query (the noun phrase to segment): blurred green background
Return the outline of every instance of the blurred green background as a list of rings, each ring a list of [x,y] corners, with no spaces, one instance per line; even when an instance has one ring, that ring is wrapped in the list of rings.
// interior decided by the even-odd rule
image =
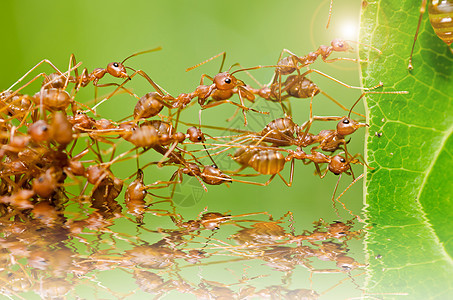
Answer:
[[[1,26],[2,35],[0,84],[5,90],[35,64],[46,57],[59,68],[66,69],[71,52],[90,72],[95,68],[105,68],[110,61],[120,61],[135,52],[161,46],[163,50],[135,57],[128,61],[126,65],[146,71],[154,81],[175,96],[181,93],[194,91],[203,73],[213,76],[219,71],[220,59],[215,60],[188,73],[184,70],[223,51],[227,52],[226,68],[237,62],[247,67],[275,64],[282,49],[286,48],[301,56],[315,50],[321,45],[329,45],[332,39],[339,38],[357,40],[361,0],[342,0],[334,3],[330,28],[326,29],[330,1],[256,1],[119,1],[115,0],[89,1],[25,1],[2,1],[0,5],[2,11]],[[228,186],[208,186],[209,193],[202,192],[197,181],[185,177],[177,196],[181,205],[178,210],[186,219],[195,218],[206,206],[210,211],[229,212],[233,215],[267,210],[277,218],[289,211],[293,211],[297,234],[320,218],[330,221],[338,219],[332,206],[331,197],[338,177],[330,173],[323,180],[313,175],[314,166],[296,162],[293,186],[288,189],[278,177],[267,187],[235,183]],[[351,85],[360,86],[358,64],[351,62],[324,63],[320,61],[311,66]],[[115,121],[131,114],[136,101],[128,95],[117,95],[99,107],[98,114]],[[315,74],[310,77],[324,91],[349,108],[360,95],[360,91],[346,88],[332,81]],[[241,113],[230,123],[223,121],[234,113],[235,107],[227,104],[203,111],[202,124],[226,127],[243,127]],[[272,112],[266,118],[253,112],[247,113],[250,123],[248,130],[259,131],[271,120],[282,116],[279,106],[260,99],[254,108]],[[321,94],[314,98],[314,115],[345,115],[343,111]],[[362,181],[350,189],[341,200],[355,213],[359,215],[362,207]],[[298,125],[308,119],[309,101],[305,99],[292,99],[293,119]],[[148,167],[145,172],[145,183],[168,179],[176,169]],[[140,96],[153,90],[145,80],[137,76],[127,86]],[[353,134],[349,149],[352,153],[363,152],[364,128]],[[197,123],[199,106],[195,105],[180,115],[183,121]],[[261,69],[251,72],[261,83],[269,83],[274,69]],[[129,176],[135,168],[135,161],[130,161],[114,174],[121,178]],[[91,85],[78,94],[78,101],[87,102],[93,100],[94,90]],[[233,170],[239,167],[227,157],[219,155],[216,159],[220,166]],[[335,123],[315,124],[311,132],[335,128]],[[337,194],[351,183],[351,177],[343,176]],[[245,73],[238,73],[237,78],[258,87]],[[357,58],[356,52],[348,54],[334,54],[330,57],[343,56]],[[346,220],[352,217],[340,207],[340,215]],[[363,172],[363,166],[354,166],[355,175]],[[52,72],[48,66],[42,66],[37,72]],[[110,76],[106,76],[100,83],[115,82]],[[106,95],[112,89],[100,88],[100,95]],[[146,155],[140,158],[140,163],[145,164],[150,159]],[[226,134],[221,132],[205,130],[212,135]],[[281,173],[288,179],[288,167]],[[359,104],[357,110],[363,112],[363,105]],[[192,193],[193,197],[185,198]]]

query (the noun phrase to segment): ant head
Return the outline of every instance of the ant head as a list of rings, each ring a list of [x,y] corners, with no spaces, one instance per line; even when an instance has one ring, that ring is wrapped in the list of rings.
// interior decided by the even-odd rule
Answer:
[[[337,125],[337,130],[338,134],[345,136],[354,133],[357,129],[362,127],[369,126],[368,124],[364,123],[360,123],[348,117],[344,117]]]
[[[55,173],[55,169],[52,167],[48,169],[33,181],[32,188],[35,193],[42,197],[46,198],[48,197],[54,192],[57,185],[57,181]]]
[[[218,74],[214,77],[213,81],[216,86],[217,89],[222,90],[228,90],[232,89],[237,86],[237,80],[234,76],[227,72],[223,72]]]
[[[126,71],[126,69],[122,63],[114,62],[110,63],[109,63],[106,70],[111,75],[118,78],[127,78],[129,77]]]
[[[328,167],[330,171],[336,175],[340,175],[340,174],[345,172],[349,170],[350,168],[350,166],[346,159],[343,156],[339,155],[335,155],[331,160]]]
[[[120,124],[119,127],[121,131],[120,134],[120,136],[126,139],[130,137],[133,134],[131,133],[137,129],[136,124],[135,124],[132,122],[126,122]]]
[[[38,120],[29,126],[28,131],[28,133],[32,139],[36,142],[40,142],[47,141],[50,139],[50,128],[46,121],[42,120]]]
[[[360,126],[357,125],[359,124],[358,122],[354,120],[349,118],[350,117],[344,117],[337,125],[337,133],[343,136],[349,135],[355,132]]]
[[[216,230],[220,228],[220,224],[227,221],[229,219],[228,216],[224,215],[220,213],[212,212],[207,212],[202,215],[200,222],[202,226],[209,230]]]
[[[336,262],[337,267],[338,267],[344,271],[348,272],[358,267],[358,263],[352,258],[347,256],[342,255],[337,258],[337,264]]]
[[[199,128],[194,127],[190,127],[189,129],[188,127],[187,133],[189,140],[196,143],[197,142],[203,142],[206,140],[204,136],[204,135]]]
[[[352,48],[346,41],[338,39],[334,39],[333,41],[332,39],[331,45],[333,49],[333,51],[341,52],[345,52],[351,50],[352,50]]]

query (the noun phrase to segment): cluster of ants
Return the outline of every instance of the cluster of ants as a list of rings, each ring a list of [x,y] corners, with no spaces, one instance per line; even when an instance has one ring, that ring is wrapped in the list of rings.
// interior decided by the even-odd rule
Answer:
[[[341,60],[360,61],[352,58],[328,58],[333,52],[348,52],[352,48],[346,40],[333,40],[330,46],[322,46],[305,56],[299,56],[288,50],[283,50],[276,65],[241,68],[235,71],[221,72],[226,56],[225,51],[187,70],[191,70],[218,57],[223,57],[219,73],[213,77],[203,74],[199,85],[191,92],[172,96],[151,79],[148,73],[123,65],[130,57],[162,49],[160,47],[136,53],[119,62],[112,62],[105,68],[96,69],[91,73],[86,69],[79,73],[80,64],[72,54],[67,71],[62,72],[48,60],[41,61],[0,95],[0,179],[0,213],[4,218],[21,220],[35,218],[49,226],[56,223],[70,203],[87,203],[102,212],[107,220],[121,215],[121,205],[115,200],[123,190],[124,180],[115,176],[110,168],[114,163],[137,157],[150,150],[160,154],[161,160],[137,167],[136,178],[125,190],[125,203],[129,212],[141,220],[149,205],[145,199],[150,190],[177,186],[185,176],[195,177],[206,192],[206,185],[228,184],[234,181],[267,186],[278,174],[288,187],[292,184],[295,159],[305,164],[314,163],[317,173],[322,179],[328,173],[352,175],[355,183],[361,176],[356,179],[350,165],[357,164],[365,165],[360,154],[352,155],[347,152],[347,137],[368,124],[352,120],[353,107],[368,93],[406,93],[402,92],[364,92],[350,110],[321,90],[307,76],[312,73],[317,73],[349,88],[355,88],[312,68],[302,73],[301,68],[307,68],[319,58],[328,63]],[[246,106],[245,100],[253,103],[258,98],[274,102],[282,108],[282,117],[272,121],[259,132],[244,131],[234,136],[213,137],[202,131],[210,126],[201,123],[201,111],[222,104],[233,104],[242,114],[247,125],[247,112],[264,114],[268,113]],[[96,108],[120,92],[127,93],[137,100],[132,116],[124,120],[116,121],[99,117]],[[347,116],[322,117],[313,115],[311,105],[314,97],[321,92],[347,112]],[[91,83],[96,87],[117,86],[114,90],[92,108],[76,99],[78,91]],[[239,73],[262,68],[275,68],[274,76],[269,84],[254,88],[234,76]],[[169,180],[161,180],[145,185],[142,170],[153,164],[159,166],[176,166],[177,170]],[[300,126],[292,120],[289,98],[310,98],[309,120]],[[185,133],[177,130],[182,112],[194,103],[196,97],[200,106],[200,124],[186,129]],[[139,98],[126,85],[137,75],[144,77],[155,90]],[[220,170],[215,161],[215,156],[231,149],[237,150],[229,156],[241,166],[237,171]],[[309,133],[313,121],[338,121],[336,129],[322,131],[317,134]],[[44,64],[51,66],[55,72],[49,74],[40,73],[18,88],[13,88]],[[240,176],[270,175],[270,179],[264,183],[240,180]],[[23,89],[43,78],[40,90],[33,95],[24,94]],[[132,146],[129,150],[115,156],[117,140],[124,140]],[[213,165],[203,165],[195,153],[205,150]],[[290,180],[286,181],[280,173],[287,162],[291,162]],[[123,83],[98,83],[107,75],[123,79]],[[68,187],[78,183],[84,184],[80,193],[72,191]],[[201,144],[204,150],[187,150],[193,144]],[[258,173],[250,174],[240,173],[248,166]],[[79,150],[81,141],[87,143],[83,150]],[[102,150],[100,145],[109,146],[109,150]],[[236,94],[240,103],[231,100]],[[364,91],[381,87],[381,83]],[[170,195],[162,201],[172,201]],[[213,84],[204,84],[208,78]],[[169,113],[162,113],[165,107]],[[305,147],[312,147],[307,153]],[[82,160],[90,155],[92,159]],[[327,166],[323,172],[320,166]],[[343,153],[335,154],[338,149]]]
[[[307,299],[317,299],[348,280],[355,284],[358,292],[365,292],[354,278],[363,274],[364,264],[358,262],[348,254],[350,240],[363,238],[362,230],[352,231],[353,221],[328,223],[321,219],[314,223],[314,228],[296,234],[293,216],[290,212],[276,221],[267,213],[252,213],[233,216],[225,213],[209,212],[205,210],[195,219],[186,221],[179,214],[167,213],[174,223],[173,228],[158,228],[154,230],[142,227],[133,235],[111,230],[98,224],[102,217],[92,218],[85,224],[92,230],[78,231],[75,226],[64,226],[63,222],[55,227],[44,226],[39,220],[32,220],[27,223],[7,220],[1,220],[0,258],[2,265],[0,272],[0,293],[10,298],[21,299],[29,292],[33,292],[45,299],[52,299],[73,296],[77,299],[79,286],[96,290],[95,294],[124,299],[138,293],[149,293],[157,300],[171,292],[190,294],[203,299],[216,299],[220,298],[239,299],[270,298]],[[235,264],[244,269],[241,277],[233,272],[220,281],[205,278],[199,271],[199,276],[189,275],[191,270],[198,266],[208,268],[210,264],[223,265],[230,268]],[[123,290],[108,287],[101,280],[103,272],[116,271],[134,280],[136,285]],[[339,274],[342,280],[324,291],[314,290],[312,279],[314,274]],[[298,283],[296,290],[292,285],[292,280],[300,281],[300,276],[294,273],[301,268],[308,270],[310,286],[303,287]],[[257,275],[246,273],[247,265],[261,263],[266,268]],[[268,286],[262,279],[273,274],[281,277],[281,284]],[[227,237],[222,237],[223,229],[229,230]],[[128,246],[118,247],[118,242]],[[283,220],[289,216],[289,224]]]

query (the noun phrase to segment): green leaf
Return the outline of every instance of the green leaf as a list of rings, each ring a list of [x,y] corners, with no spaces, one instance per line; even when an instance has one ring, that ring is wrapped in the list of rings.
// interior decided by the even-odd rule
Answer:
[[[453,139],[452,135],[453,121],[453,55],[447,47],[435,34],[428,18],[428,12],[424,15],[413,58],[414,71],[406,70],[418,19],[420,2],[411,0],[384,0],[369,2],[362,12],[361,28],[361,42],[379,48],[383,52],[381,56],[369,48],[360,52],[361,59],[370,59],[362,68],[363,86],[371,86],[382,80],[387,90],[407,90],[409,95],[376,94],[366,96],[366,104],[370,127],[367,139],[366,159],[375,170],[368,169],[366,179],[366,212],[369,229],[366,241],[366,249],[369,262],[369,275],[367,286],[369,293],[407,293],[409,299],[453,299],[453,171]],[[406,297],[388,295],[383,297],[402,299]]]

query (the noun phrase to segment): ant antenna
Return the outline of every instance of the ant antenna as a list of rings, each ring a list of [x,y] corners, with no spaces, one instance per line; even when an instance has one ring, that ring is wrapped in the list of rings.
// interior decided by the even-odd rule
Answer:
[[[333,0],[331,0],[330,5],[329,12],[328,21],[326,27],[326,29],[328,29],[330,24],[331,18],[332,8],[333,4]]]
[[[348,118],[350,118],[351,113],[356,104],[366,95],[369,94],[407,94],[410,92],[406,91],[386,91],[378,92],[371,91],[367,92],[364,92],[356,101],[351,108],[348,115]],[[380,82],[380,85],[383,86],[383,84],[384,83]]]
[[[371,47],[369,48],[373,49],[379,53],[379,55],[382,55],[382,51],[368,44],[363,43],[356,41],[350,40],[346,40],[344,41],[354,43],[356,44],[365,46],[367,47]],[[353,50],[352,48],[351,50]]]
[[[336,214],[339,219],[343,219],[340,216],[339,212],[337,206],[336,208],[335,196],[339,183],[341,179],[342,174],[340,174],[336,184],[334,190],[332,197],[332,201],[334,209]]]
[[[354,214],[351,210],[347,209],[345,204],[344,203],[340,201],[340,199],[346,192],[349,188],[362,178],[363,178],[364,174],[363,172],[361,175],[354,180],[352,182],[335,200],[335,202],[339,202],[343,207],[345,210],[349,212],[352,216],[356,217],[359,222],[363,222],[363,221],[359,216]],[[341,174],[340,175],[341,177]]]
[[[186,72],[190,71],[212,60],[218,57],[223,55],[222,62],[220,67],[219,72],[220,73],[224,65],[224,64],[226,57],[226,52],[224,51],[206,60],[191,67],[186,69]]]
[[[258,66],[246,68],[239,69],[230,73],[230,75],[234,75],[233,74],[238,72],[252,70],[264,68],[269,68],[286,67],[290,67],[292,66],[284,65],[269,65],[265,66],[261,65],[258,65]],[[233,66],[237,65],[239,64],[235,64]]]
[[[216,168],[218,168],[217,164],[215,162],[209,152],[205,144],[204,143],[203,141],[202,144],[205,150],[208,155],[208,156],[213,163]],[[199,126],[201,132],[201,116],[202,110],[199,110]]]
[[[152,52],[161,50],[163,48],[160,46],[155,48],[147,50],[146,50],[139,52],[133,54],[125,58],[121,63],[122,64],[124,64],[124,62],[133,57],[136,56],[143,54]]]

